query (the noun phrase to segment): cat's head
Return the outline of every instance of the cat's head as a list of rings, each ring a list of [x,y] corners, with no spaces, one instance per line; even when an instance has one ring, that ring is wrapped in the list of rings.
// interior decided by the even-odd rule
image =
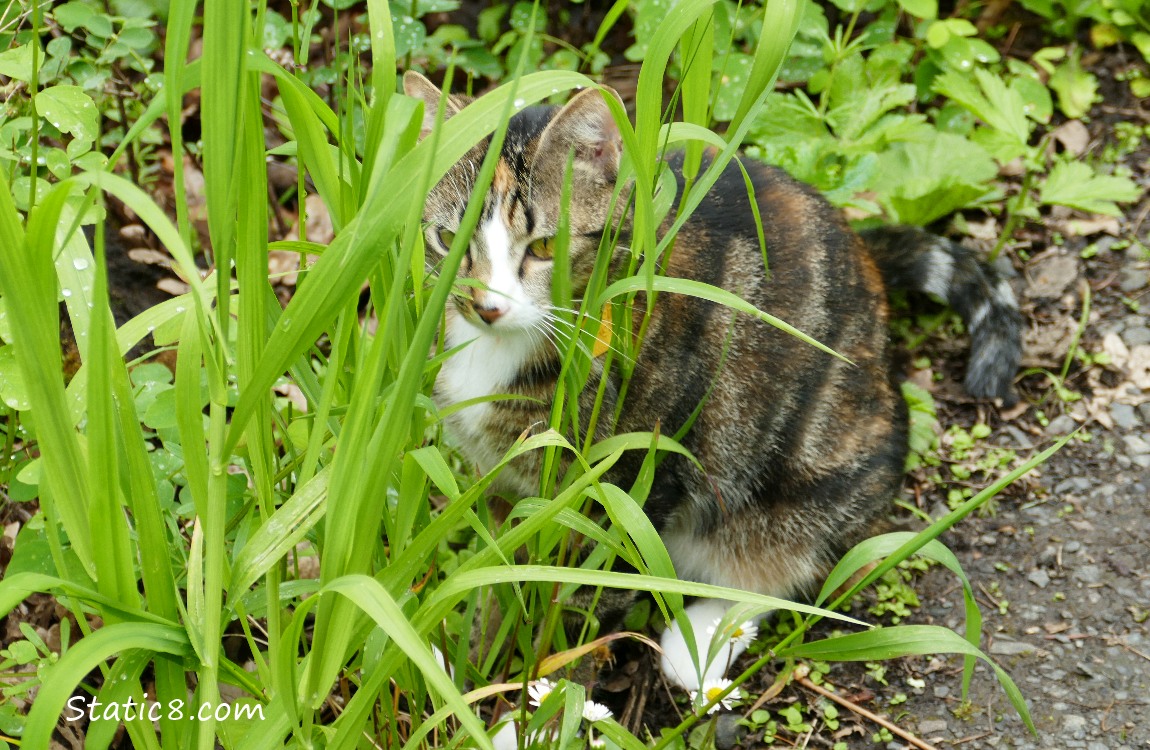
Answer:
[[[553,241],[559,224],[561,192],[569,153],[574,153],[569,217],[571,278],[577,294],[593,268],[601,236],[611,216],[611,198],[619,168],[622,147],[619,132],[600,90],[588,89],[577,93],[564,107],[531,106],[512,116],[481,216],[457,276],[464,283],[453,298],[454,309],[478,334],[511,335],[540,329],[548,318],[552,300]],[[445,256],[457,231],[491,139],[485,139],[447,173],[429,194],[424,211],[425,239],[430,255]],[[424,136],[430,131],[442,92],[421,75],[410,72],[404,76],[405,94],[424,100]],[[452,95],[445,104],[445,118],[455,116],[469,101]]]

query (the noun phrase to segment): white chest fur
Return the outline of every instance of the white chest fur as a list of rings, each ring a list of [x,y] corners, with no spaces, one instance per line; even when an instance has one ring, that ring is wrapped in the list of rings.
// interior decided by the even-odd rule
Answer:
[[[533,351],[534,343],[530,337],[521,332],[503,337],[477,331],[471,324],[456,315],[447,321],[447,345],[452,348],[471,341],[442,365],[436,382],[436,398],[441,408],[462,402],[505,393]],[[460,448],[486,471],[510,446],[490,446],[483,427],[492,410],[489,402],[483,402],[463,408],[450,418],[450,430]]]

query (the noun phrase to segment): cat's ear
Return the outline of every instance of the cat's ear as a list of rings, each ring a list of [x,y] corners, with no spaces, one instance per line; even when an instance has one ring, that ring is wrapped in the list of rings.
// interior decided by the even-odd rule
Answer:
[[[424,117],[420,133],[421,140],[431,132],[433,128],[440,99],[443,95],[441,90],[423,75],[414,71],[406,71],[403,77],[404,93],[408,96],[422,100],[424,104]],[[445,121],[460,111],[466,103],[458,97],[448,96],[445,103],[444,116]]]
[[[541,135],[535,163],[566,163],[567,153],[574,148],[576,168],[600,177],[603,181],[613,183],[617,175],[622,154],[622,141],[619,129],[603,96],[612,96],[622,105],[622,101],[617,92],[607,86],[600,89],[587,89],[578,93],[549,122]]]

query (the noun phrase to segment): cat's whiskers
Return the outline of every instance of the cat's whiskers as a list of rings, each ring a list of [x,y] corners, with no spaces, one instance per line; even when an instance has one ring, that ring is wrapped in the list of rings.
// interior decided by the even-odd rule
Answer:
[[[613,338],[609,338],[605,341],[599,337],[598,342],[630,364],[635,360],[613,344]],[[581,315],[601,327],[603,324],[602,320],[588,313],[584,314],[578,311],[553,305],[549,305],[547,309],[571,313],[577,317]],[[546,314],[548,319],[554,323],[561,323],[570,327],[573,331],[577,329],[577,324],[549,312]],[[586,352],[585,343],[583,347]]]

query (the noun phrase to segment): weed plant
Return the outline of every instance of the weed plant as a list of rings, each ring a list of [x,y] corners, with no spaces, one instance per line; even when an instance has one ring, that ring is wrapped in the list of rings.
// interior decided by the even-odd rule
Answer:
[[[487,133],[498,143],[513,111],[595,82],[575,71],[530,72],[522,54],[505,83],[420,140],[421,104],[396,93],[397,22],[386,2],[368,1],[372,67],[367,81],[348,74],[336,109],[260,50],[265,8],[223,0],[203,5],[202,57],[186,66],[175,64],[112,155],[45,178],[0,170],[0,250],[7,451],[0,465],[12,493],[40,500],[38,522],[24,525],[0,593],[1,614],[36,592],[52,593],[79,627],[54,659],[39,644],[6,652],[13,662],[38,666],[23,688],[38,690],[19,737],[20,747],[45,748],[77,695],[105,706],[159,701],[158,723],[143,712],[88,723],[86,743],[107,748],[122,723],[134,747],[490,747],[488,719],[494,695],[527,709],[528,685],[565,667],[593,642],[565,643],[556,606],[578,585],[652,591],[660,616],[681,618],[683,596],[721,596],[755,608],[793,611],[797,627],[710,703],[716,703],[770,662],[789,670],[799,659],[876,661],[909,654],[964,653],[968,682],[978,650],[980,620],[967,578],[937,536],[1055,449],[1040,454],[920,533],[882,536],[856,547],[837,567],[813,607],[675,579],[666,551],[640,508],[662,452],[681,449],[668,435],[626,434],[600,442],[570,432],[572,406],[607,309],[621,322],[638,294],[691,294],[728,304],[769,324],[786,326],[721,289],[658,275],[657,260],[749,133],[764,121],[764,106],[801,18],[798,0],[769,3],[724,135],[712,131],[716,26],[709,0],[682,0],[668,9],[644,43],[634,126],[610,96],[634,187],[633,274],[608,286],[609,234],[587,295],[574,300],[564,273],[557,276],[565,375],[549,429],[521,440],[489,475],[468,477],[437,437],[442,417],[427,395],[446,352],[437,349],[442,313],[481,204],[472,200],[450,252],[434,274],[425,270],[420,221],[423,198],[437,179]],[[278,304],[268,279],[267,172],[260,84],[274,78],[291,140],[279,152],[293,155],[323,200],[337,233],[330,245],[280,245],[318,256],[285,309]],[[940,562],[961,578],[968,608],[965,638],[942,627],[900,625],[807,642],[809,624],[835,613],[853,594],[914,554]],[[176,223],[116,165],[165,114],[174,153],[181,153],[180,112],[185,93],[199,90],[212,270],[203,276],[195,264],[178,158]],[[189,291],[116,328],[112,318],[99,215],[105,193],[128,205],[165,245]],[[528,450],[548,455],[538,497],[522,499],[503,523],[489,513],[483,493],[508,461]],[[84,139],[90,101],[66,90],[41,100],[39,46],[31,44],[29,69],[31,164],[51,105],[83,125],[56,119],[55,131]],[[565,682],[530,717],[526,732],[554,726],[559,745],[578,746],[585,695]],[[594,730],[615,748],[670,747],[707,713],[704,705],[656,739],[634,735],[609,717],[595,722]],[[197,4],[173,0],[168,11],[165,60],[186,60]],[[124,354],[149,334],[178,348],[174,377],[150,364],[125,365]],[[677,206],[658,155],[669,146],[687,148],[692,183]],[[59,303],[62,299],[84,364],[67,384],[60,370]],[[600,481],[626,449],[646,452],[645,470],[631,488]],[[625,375],[642,332],[615,328],[606,358]],[[493,621],[490,608],[502,610],[489,652],[470,662],[470,623]],[[684,121],[671,123],[662,97],[665,74],[674,60]],[[286,378],[303,393],[304,412],[272,390]],[[1008,675],[991,665],[1028,726],[1026,706]],[[223,648],[227,632],[243,638],[245,659],[234,662]],[[575,566],[573,551],[578,538],[594,539],[597,550]],[[373,326],[363,324],[357,304],[366,279]],[[878,560],[870,574],[832,598],[857,571]],[[318,579],[299,574],[307,557],[319,558]],[[639,573],[610,572],[615,555],[624,557]],[[718,150],[708,170],[698,171],[703,146]],[[495,163],[486,160],[475,191],[488,186]],[[674,210],[673,230],[659,238],[655,228]],[[43,19],[38,7],[28,19],[37,38]],[[79,228],[97,222],[94,248]],[[237,719],[238,705],[260,710]]]

